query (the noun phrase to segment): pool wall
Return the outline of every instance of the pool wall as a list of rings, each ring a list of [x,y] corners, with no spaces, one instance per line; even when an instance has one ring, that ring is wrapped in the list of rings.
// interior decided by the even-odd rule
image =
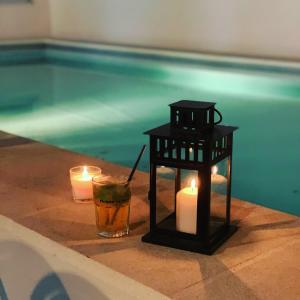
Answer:
[[[281,61],[225,56],[192,53],[131,47],[123,47],[98,44],[53,40],[10,41],[0,43],[0,65],[25,64],[48,62],[52,64],[68,64],[73,67],[101,70],[103,72],[111,72],[113,67],[113,72],[130,76],[141,77],[170,84],[179,84],[192,87],[196,84],[204,90],[235,95],[249,95],[258,97],[269,97],[273,99],[285,97],[298,99],[300,91],[298,80],[289,77],[300,75],[300,63],[294,62]],[[227,72],[225,80],[223,72]]]
[[[300,74],[300,62],[294,61],[286,61],[280,60],[252,58],[233,56],[206,54],[188,52],[146,48],[136,47],[128,47],[94,43],[90,43],[71,41],[67,41],[51,39],[35,39],[31,40],[0,41],[0,63],[15,61],[17,59],[25,61],[31,61],[35,58],[37,60],[50,58],[50,50],[65,51],[70,51],[73,53],[81,53],[99,55],[106,55],[127,58],[136,58],[159,61],[199,65],[211,67],[241,69],[239,70],[254,71],[279,72],[282,73],[293,73]]]

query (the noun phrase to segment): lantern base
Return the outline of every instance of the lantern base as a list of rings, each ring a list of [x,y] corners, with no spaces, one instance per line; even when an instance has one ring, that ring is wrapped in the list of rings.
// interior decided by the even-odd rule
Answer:
[[[224,229],[219,231],[219,234],[215,235],[208,243],[204,243],[201,241],[194,239],[188,239],[180,237],[173,235],[169,235],[158,231],[150,232],[142,237],[142,241],[145,242],[163,246],[194,252],[208,255],[212,255],[221,245],[237,231],[238,227],[235,225],[224,226]]]

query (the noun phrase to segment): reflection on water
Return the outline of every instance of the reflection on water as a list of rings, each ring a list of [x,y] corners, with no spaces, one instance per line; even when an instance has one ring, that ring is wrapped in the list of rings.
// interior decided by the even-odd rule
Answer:
[[[111,60],[105,62],[96,69],[78,64],[72,67],[63,63],[10,66],[0,66],[0,107],[6,108],[0,110],[0,129],[72,150],[128,166],[132,165],[141,144],[147,143],[147,137],[142,134],[146,130],[167,122],[169,117],[169,103],[182,99],[212,100],[217,102],[217,108],[223,112],[224,123],[240,126],[234,138],[233,180],[233,195],[251,201],[300,215],[299,197],[300,183],[298,179],[300,142],[300,122],[299,118],[300,104],[300,75],[279,75],[263,73],[257,74],[238,71],[199,67],[152,65],[156,71],[150,72],[151,66],[142,63],[134,65],[127,62],[122,70],[122,61],[118,59],[118,65]],[[143,170],[148,171],[147,154],[139,166]]]
[[[35,103],[39,102],[41,100],[35,95],[31,95],[27,96],[7,97],[0,102],[0,110],[1,110],[3,114],[9,114],[13,115],[22,114],[33,111],[34,109]]]

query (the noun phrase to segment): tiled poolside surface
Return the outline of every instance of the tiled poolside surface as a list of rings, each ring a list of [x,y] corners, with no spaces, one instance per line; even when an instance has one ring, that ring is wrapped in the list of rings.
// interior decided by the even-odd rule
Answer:
[[[117,239],[100,239],[95,236],[95,225],[94,208],[92,204],[76,204],[72,202],[68,174],[69,168],[79,164],[88,164],[99,165],[105,173],[115,174],[129,172],[129,170],[106,162],[0,132],[0,213],[33,230],[67,247],[71,248],[172,298],[183,299],[300,299],[300,218],[235,199],[233,203],[233,220],[239,223],[240,229],[214,256],[208,256],[142,243],[141,235],[147,231],[148,211],[147,193],[148,189],[148,175],[138,171],[132,185],[131,233],[129,237]]]

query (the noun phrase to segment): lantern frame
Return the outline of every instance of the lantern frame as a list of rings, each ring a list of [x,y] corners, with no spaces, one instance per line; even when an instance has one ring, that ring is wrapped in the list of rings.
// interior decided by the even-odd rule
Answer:
[[[222,116],[214,107],[216,103],[185,100],[170,104],[170,122],[144,133],[150,136],[150,187],[149,191],[150,211],[150,231],[142,237],[142,241],[159,245],[211,255],[221,245],[237,231],[237,226],[231,223],[230,217],[231,213],[231,189],[232,167],[232,154],[233,132],[238,128],[233,126],[215,125],[221,122]],[[202,187],[198,189],[197,202],[197,211],[196,234],[181,232],[176,230],[176,202],[174,212],[157,224],[157,166],[163,166],[176,169],[175,182],[175,202],[177,193],[181,188],[181,169],[197,171],[198,180]],[[226,213],[225,222],[214,231],[212,229],[213,222],[220,222],[211,218],[211,181],[212,167],[227,158],[227,176]],[[214,116],[216,110],[221,119],[215,123]],[[191,154],[190,148],[194,149]]]

